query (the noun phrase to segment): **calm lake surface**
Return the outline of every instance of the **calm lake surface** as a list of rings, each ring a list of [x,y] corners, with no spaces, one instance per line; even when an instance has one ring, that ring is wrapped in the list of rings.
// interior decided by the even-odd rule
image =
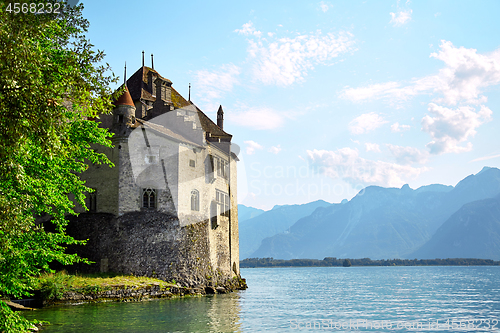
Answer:
[[[230,294],[133,303],[113,303],[91,304],[42,309],[25,314],[27,318],[51,321],[52,325],[45,328],[44,332],[260,332],[295,332],[299,331],[366,332],[414,331],[421,332],[500,332],[500,267],[465,266],[461,267],[364,267],[266,268],[242,269],[241,273],[247,280],[250,289]]]

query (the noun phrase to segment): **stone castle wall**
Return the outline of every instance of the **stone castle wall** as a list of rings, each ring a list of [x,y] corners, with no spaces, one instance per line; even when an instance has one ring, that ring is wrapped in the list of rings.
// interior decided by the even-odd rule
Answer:
[[[231,290],[235,285],[235,281],[239,281],[239,275],[228,271],[223,262],[229,262],[226,247],[217,252],[218,256],[217,261],[224,269],[213,267],[209,258],[210,234],[211,230],[209,220],[181,227],[176,216],[156,211],[126,213],[118,217],[112,214],[92,213],[81,214],[77,217],[71,217],[67,229],[69,234],[78,239],[89,239],[86,246],[70,246],[67,252],[76,252],[94,262],[92,265],[80,264],[66,267],[67,270],[85,273],[110,272],[155,277],[168,281],[176,280],[179,285],[194,288],[210,288],[225,287]]]

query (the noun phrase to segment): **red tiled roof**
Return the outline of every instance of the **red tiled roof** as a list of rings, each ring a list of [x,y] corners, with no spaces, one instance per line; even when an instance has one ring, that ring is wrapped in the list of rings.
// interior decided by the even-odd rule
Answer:
[[[124,92],[118,99],[114,104],[117,106],[120,105],[127,105],[134,106],[134,104],[131,96],[127,87],[125,87],[125,91]]]

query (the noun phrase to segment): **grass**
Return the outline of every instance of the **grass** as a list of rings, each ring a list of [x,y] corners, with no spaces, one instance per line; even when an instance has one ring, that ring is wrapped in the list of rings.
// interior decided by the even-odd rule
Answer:
[[[70,275],[64,271],[54,273],[47,273],[43,274],[39,277],[35,288],[41,291],[41,295],[44,300],[49,300],[61,298],[63,293],[69,291],[84,293],[98,292],[108,290],[115,288],[139,288],[151,285],[158,285],[162,288],[175,285],[175,281],[170,282],[166,282],[158,279],[146,277],[138,277],[130,275],[125,275],[102,273],[102,274]]]

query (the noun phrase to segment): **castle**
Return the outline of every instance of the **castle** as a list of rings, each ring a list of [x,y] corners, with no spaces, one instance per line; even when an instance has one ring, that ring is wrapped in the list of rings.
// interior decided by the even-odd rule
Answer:
[[[216,124],[188,99],[181,96],[172,86],[172,82],[150,67],[142,66],[126,81],[124,93],[116,100],[112,114],[99,116],[100,126],[107,128],[114,134],[112,138],[113,148],[98,146],[93,149],[106,154],[115,167],[93,164],[80,176],[93,191],[87,195],[87,212],[81,207],[76,210],[82,214],[71,222],[67,231],[81,239],[88,238],[90,242],[77,252],[95,262],[91,271],[112,272],[160,277],[167,280],[175,279],[189,286],[210,286],[225,285],[230,289],[226,282],[239,276],[239,251],[236,168],[237,156],[236,146],[231,144],[232,136],[223,130],[223,109],[219,106]],[[89,270],[83,266],[79,267],[83,270]]]

